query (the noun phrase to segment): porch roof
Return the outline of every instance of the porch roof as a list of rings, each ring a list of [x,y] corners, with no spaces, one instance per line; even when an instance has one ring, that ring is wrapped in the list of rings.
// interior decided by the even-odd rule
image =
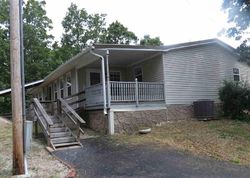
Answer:
[[[105,56],[107,50],[111,51],[110,52],[110,65],[117,66],[127,66],[132,65],[143,60],[154,56],[163,53],[184,48],[193,47],[202,45],[213,44],[217,44],[223,47],[233,53],[235,53],[235,49],[223,42],[217,39],[209,39],[205,40],[183,43],[173,45],[163,46],[152,46],[130,45],[104,44],[95,44],[93,49],[89,47],[86,48],[81,52],[60,66],[46,77],[45,78],[43,83],[39,87],[45,86],[52,81],[58,78],[65,73],[68,72],[74,68],[82,67],[90,64],[93,65],[101,65],[97,62],[98,58],[89,52],[92,50],[96,53],[101,54],[99,55]]]
[[[110,48],[111,49],[95,49],[94,53],[95,52],[105,57],[107,50],[109,50],[109,65],[115,67],[127,67],[136,64],[153,57],[157,55],[161,55],[162,54],[162,50],[149,50],[151,49],[145,50],[146,49],[141,50],[137,50],[127,49],[128,50],[118,49],[114,50]],[[100,61],[95,61],[88,66],[92,67],[96,67],[100,66]]]
[[[38,88],[46,86],[49,83],[56,79],[61,77],[64,74],[75,68],[80,68],[88,65],[93,66],[100,66],[100,61],[99,61],[97,56],[95,56],[90,52],[91,50],[96,53],[102,56],[105,56],[106,54],[107,49],[103,49],[97,48],[98,49],[85,48],[84,50],[77,55],[61,65],[55,70],[47,76],[45,77],[44,81],[40,86],[30,90],[29,92],[31,93],[35,92]],[[120,66],[126,66],[134,62],[139,61],[145,59],[145,57],[152,56],[160,53],[162,50],[147,49],[133,50],[134,49],[128,50],[116,50],[110,49],[110,59],[111,65]]]

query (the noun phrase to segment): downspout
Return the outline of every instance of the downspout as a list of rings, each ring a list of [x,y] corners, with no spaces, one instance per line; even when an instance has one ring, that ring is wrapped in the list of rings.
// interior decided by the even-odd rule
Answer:
[[[106,88],[105,73],[105,64],[104,57],[96,53],[95,53],[91,50],[90,49],[90,53],[99,58],[100,60],[101,58],[102,70],[102,75],[103,91],[103,95],[104,105],[103,103],[104,111],[105,116],[107,113],[107,109],[106,102],[107,104],[106,99]]]
[[[114,112],[110,110],[111,102],[111,93],[110,80],[109,65],[109,50],[106,50],[106,64],[107,80],[107,100],[108,108],[107,106],[108,118],[108,124],[109,134],[112,135],[114,134]]]

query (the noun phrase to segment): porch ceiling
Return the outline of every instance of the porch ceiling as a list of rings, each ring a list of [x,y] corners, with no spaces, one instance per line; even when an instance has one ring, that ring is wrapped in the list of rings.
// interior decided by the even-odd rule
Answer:
[[[128,50],[114,50],[110,49],[109,52],[109,64],[110,66],[123,67],[131,66],[132,65],[140,62],[144,60],[152,57],[158,55],[159,55],[163,52],[157,51],[146,51]],[[100,66],[100,62],[97,61],[89,65],[92,67],[95,67]],[[100,51],[98,49],[98,53],[104,56],[106,52],[106,50],[104,54],[104,50]]]

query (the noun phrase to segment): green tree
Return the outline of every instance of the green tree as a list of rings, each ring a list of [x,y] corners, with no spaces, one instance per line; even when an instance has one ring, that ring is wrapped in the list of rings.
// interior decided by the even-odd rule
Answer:
[[[10,62],[9,60],[10,56],[9,37],[9,20],[8,13],[9,15],[8,6],[8,1],[6,0],[0,0],[0,77],[0,90],[10,87]]]
[[[226,32],[228,36],[237,40],[243,40],[243,43],[239,46],[237,50],[241,55],[241,60],[243,61],[247,61],[248,64],[250,64],[250,38],[246,38],[249,36],[250,32],[249,33],[250,27],[250,1],[248,0],[223,0],[222,7],[224,11],[228,13],[228,22],[232,24],[232,26],[226,30]]]
[[[52,29],[51,24],[51,20],[46,16],[45,5],[45,1],[28,0],[23,5],[24,15],[23,13],[24,39],[24,49],[25,71],[25,77],[26,83],[36,80],[41,79],[51,71],[50,62],[51,64],[50,55],[51,50],[50,48],[51,42],[54,36],[48,35],[48,30]],[[5,89],[10,87],[10,68],[9,29],[9,1],[5,0],[0,0],[0,76],[0,90]],[[1,112],[10,111],[10,96],[5,96],[0,98]]]
[[[105,43],[112,44],[126,44],[137,43],[138,39],[136,35],[132,32],[128,30],[129,29],[120,23],[121,22],[116,21],[112,23],[111,23],[107,29],[106,35],[103,42]]]
[[[61,41],[61,49],[57,52],[60,52],[62,60],[64,61],[75,55],[81,51],[85,46],[86,42],[90,39],[94,41],[95,42],[100,42],[106,30],[105,27],[106,24],[105,19],[106,14],[88,14],[86,10],[84,8],[82,9],[78,9],[77,5],[72,3],[68,9],[67,13],[62,22],[63,28],[64,30],[63,35]]]
[[[10,55],[9,36],[9,18],[8,13],[9,15],[8,1],[6,0],[0,0],[0,77],[0,90],[2,90],[10,87],[10,59],[9,61]],[[4,97],[0,97],[0,113],[6,113],[10,111],[10,96],[6,96]]]
[[[52,29],[52,21],[47,17],[45,7],[45,1],[28,0],[24,5],[24,12],[23,16],[24,20],[24,46],[25,72],[25,76],[26,82],[29,82],[41,79],[43,78],[52,70],[50,66],[50,53],[51,49],[50,48],[53,38],[53,36],[48,34],[48,31]]]
[[[163,45],[163,44],[160,39],[159,37],[151,38],[150,35],[144,35],[144,38],[140,40],[140,45],[145,45],[143,46],[147,45],[154,46],[158,46]]]
[[[231,37],[235,37],[236,40],[238,40],[242,38],[244,34],[248,33],[246,31],[250,25],[250,1],[248,0],[223,0],[222,8],[228,13],[228,22],[231,23],[232,21],[233,25],[233,26],[227,29],[227,34]]]

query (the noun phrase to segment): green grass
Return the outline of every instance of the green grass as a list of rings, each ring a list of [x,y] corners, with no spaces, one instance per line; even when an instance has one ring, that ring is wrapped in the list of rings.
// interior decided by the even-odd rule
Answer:
[[[151,134],[141,135],[137,134],[131,135],[118,135],[111,138],[119,143],[128,144],[135,144],[135,145],[148,143],[152,143],[159,146],[154,147],[157,148],[164,148],[164,146],[175,149],[179,150],[188,151],[192,152],[193,154],[210,156],[217,159],[229,161],[239,164],[250,165],[250,123],[248,122],[234,120],[222,119],[221,120],[205,121],[187,121],[172,123],[168,123],[160,127],[153,127]]]

